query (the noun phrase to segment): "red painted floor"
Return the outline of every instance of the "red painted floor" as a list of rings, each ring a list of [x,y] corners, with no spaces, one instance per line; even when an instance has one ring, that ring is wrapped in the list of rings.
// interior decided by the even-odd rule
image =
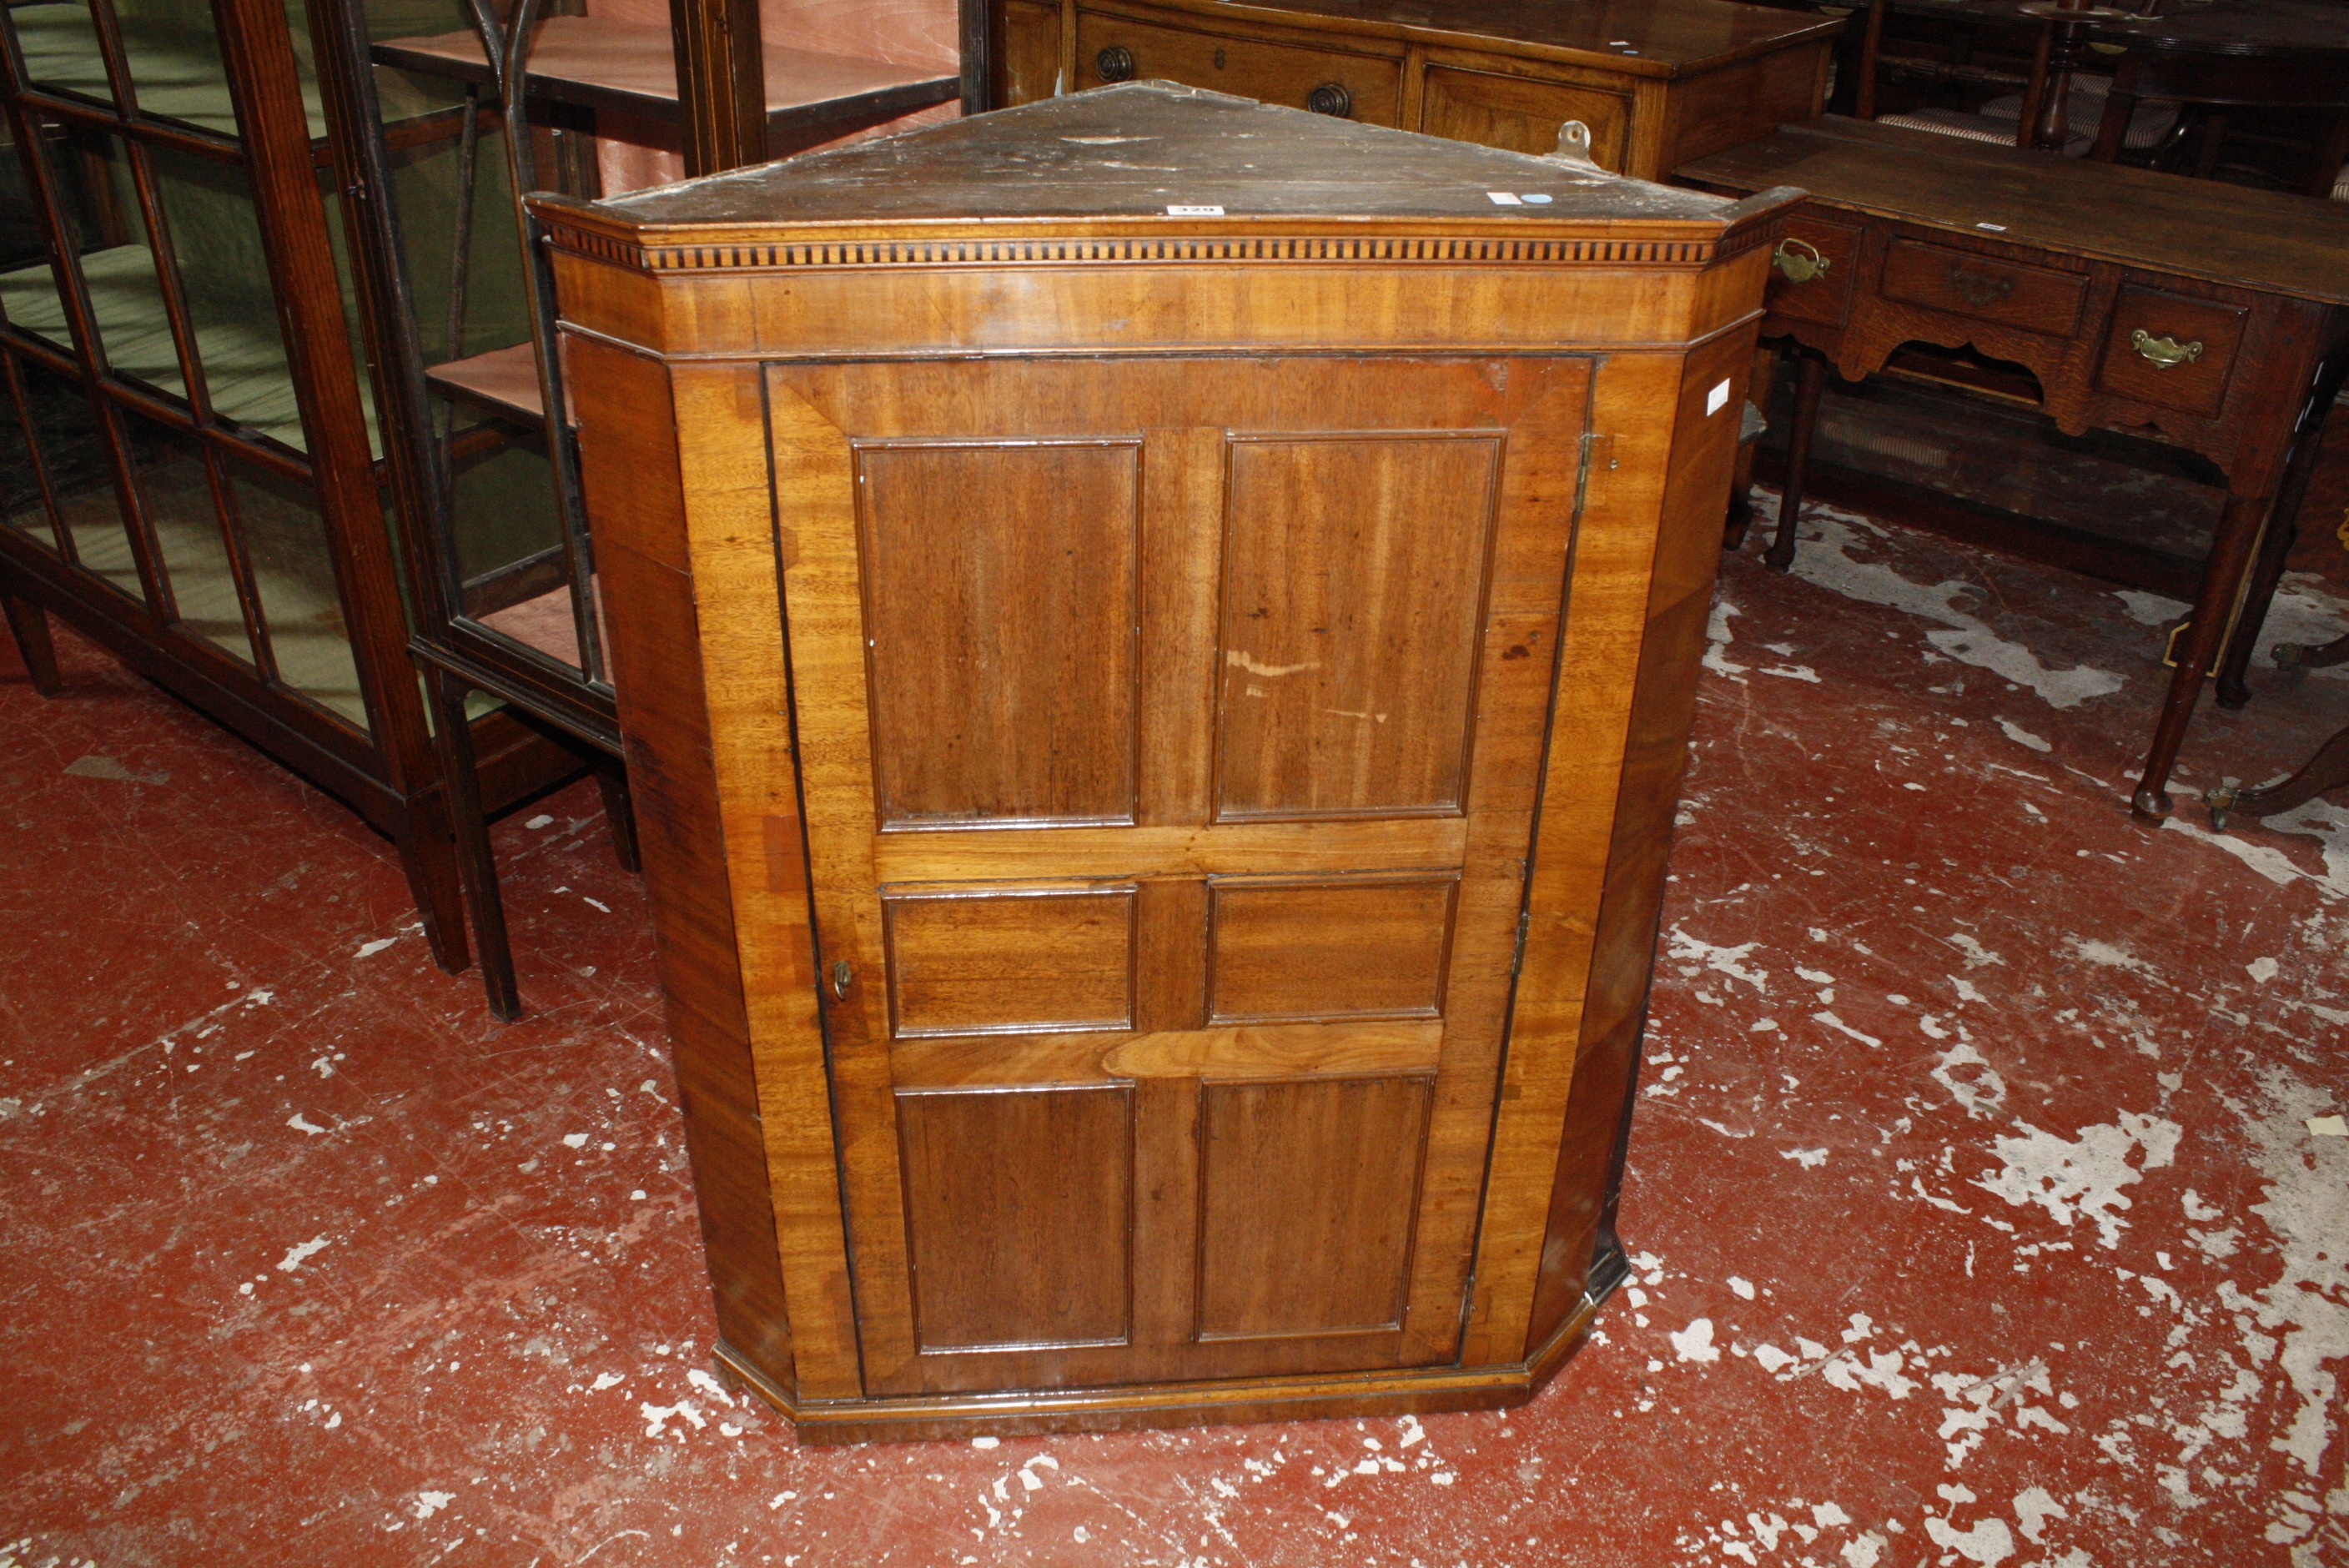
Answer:
[[[2214,838],[2198,808],[2156,831],[2131,823],[2121,795],[2150,719],[2166,605],[1821,511],[1793,577],[1729,562],[1702,698],[1623,1224],[1642,1272],[1554,1386],[1517,1413],[988,1443],[802,1449],[781,1421],[730,1399],[709,1375],[709,1315],[638,886],[615,867],[590,788],[568,789],[499,828],[532,1017],[498,1027],[472,982],[431,968],[388,851],[349,815],[69,637],[70,694],[47,703],[0,665],[0,1568],[181,1564],[1143,1564],[1263,1568],[1743,1563],[1847,1568],[2349,1563],[2349,1138],[2313,1136],[2306,1119],[2349,1110],[2349,801]],[[2349,717],[2349,675],[2261,676],[2251,708],[2200,720],[2182,787],[2276,774]],[[2349,625],[2349,589],[2295,579],[2276,631],[2306,641]]]

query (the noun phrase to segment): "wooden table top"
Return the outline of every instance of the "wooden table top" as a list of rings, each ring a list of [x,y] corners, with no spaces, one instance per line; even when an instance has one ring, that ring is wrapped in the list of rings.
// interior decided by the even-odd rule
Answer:
[[[679,109],[675,43],[667,28],[583,16],[553,16],[538,24],[527,68],[533,94],[646,114],[655,119],[674,118]],[[950,96],[959,81],[931,67],[907,67],[769,45],[761,51],[770,120],[820,122],[847,111],[916,107]],[[469,29],[440,35],[388,40],[373,46],[375,60],[396,67],[487,82],[489,74],[480,36]]]
[[[1841,31],[1843,20],[1714,0],[1151,0],[1154,4],[1216,16],[1294,26],[1327,26],[1357,35],[1367,34],[1459,47],[1495,47],[1602,66],[1625,74],[1671,77],[1717,67]]]
[[[1528,231],[1606,223],[1684,224],[1710,238],[1780,202],[1747,203],[1607,173],[1596,168],[1369,126],[1164,81],[1100,88],[792,160],[655,189],[595,204],[591,211],[636,225],[874,224],[1079,219],[1183,221],[1186,227],[1263,218],[1448,221]]]
[[[2336,304],[2349,304],[2349,205],[1962,140],[1905,128],[1829,116],[1786,127],[1765,138],[1684,165],[1673,177],[1741,194],[1779,186],[1797,186],[1820,201],[1876,215],[2078,256]]]
[[[2096,25],[2095,34],[2104,41],[2167,44],[2231,54],[2302,53],[2312,51],[2349,53],[2349,6],[2337,0],[2165,0],[2158,16],[2105,19]],[[1905,15],[1971,17],[2036,28],[2041,18],[2023,12],[2029,0],[1891,0],[1892,9]],[[2115,8],[2132,9],[2130,0],[2119,0]]]

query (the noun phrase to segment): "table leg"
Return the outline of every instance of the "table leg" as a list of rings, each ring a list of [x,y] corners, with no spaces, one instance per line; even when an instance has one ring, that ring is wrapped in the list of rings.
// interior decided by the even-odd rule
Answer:
[[[2218,676],[2217,702],[2225,708],[2240,708],[2251,696],[2244,678],[2265,618],[2297,535],[2299,513],[2316,467],[2327,418],[2349,372],[2349,353],[2320,365],[2296,419],[2283,474],[2236,628]]]
[[[1723,547],[1728,552],[1741,550],[1754,516],[1750,498],[1758,438],[1743,438],[1743,429],[1733,473],[1732,490],[1726,515]],[[1757,345],[1749,377],[1749,400],[1765,411],[1774,390],[1780,349],[1775,345]]]
[[[1795,351],[1797,356],[1797,377],[1785,485],[1775,539],[1764,560],[1772,570],[1789,571],[1794,558],[1796,529],[1826,370],[1826,357],[1816,351],[1798,346]]]
[[[2202,584],[2137,789],[2132,798],[2133,810],[2140,820],[2158,821],[2169,812],[2167,788],[2207,671],[2214,659],[2271,498],[2230,494],[2205,567]]]

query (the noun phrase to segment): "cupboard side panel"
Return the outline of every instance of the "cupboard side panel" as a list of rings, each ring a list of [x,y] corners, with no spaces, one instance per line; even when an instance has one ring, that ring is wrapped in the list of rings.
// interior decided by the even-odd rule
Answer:
[[[1619,1178],[1624,1102],[1635,1074],[1673,822],[1685,769],[1698,676],[1720,556],[1723,502],[1733,465],[1756,328],[1751,325],[1716,339],[1687,356],[1675,419],[1676,436],[1640,651],[1640,663],[1581,1026],[1529,1332],[1528,1349],[1537,1347],[1582,1301],[1600,1227]],[[1724,406],[1708,414],[1707,405],[1725,381]]]
[[[693,580],[687,567],[684,468],[671,421],[669,379],[661,365],[585,339],[572,340],[568,362],[581,431],[583,479],[611,632],[613,666],[681,1103],[722,1339],[781,1388],[794,1387],[796,1372],[760,1119],[761,1110],[718,804]]]
[[[780,550],[763,374],[755,364],[700,363],[670,367],[685,490],[686,531],[697,603],[716,783],[764,1137],[767,1171],[802,1401],[850,1398],[861,1392],[859,1342],[851,1289],[816,974],[815,947],[780,576]]]

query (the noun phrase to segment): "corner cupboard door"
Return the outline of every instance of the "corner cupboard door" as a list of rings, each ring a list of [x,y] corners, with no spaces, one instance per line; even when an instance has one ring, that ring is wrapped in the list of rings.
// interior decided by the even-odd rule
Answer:
[[[1299,358],[772,366],[768,388],[788,634],[865,1385],[871,1395],[1112,1384],[1431,1365],[1454,1359],[1504,1036],[1585,428],[1588,361]]]

